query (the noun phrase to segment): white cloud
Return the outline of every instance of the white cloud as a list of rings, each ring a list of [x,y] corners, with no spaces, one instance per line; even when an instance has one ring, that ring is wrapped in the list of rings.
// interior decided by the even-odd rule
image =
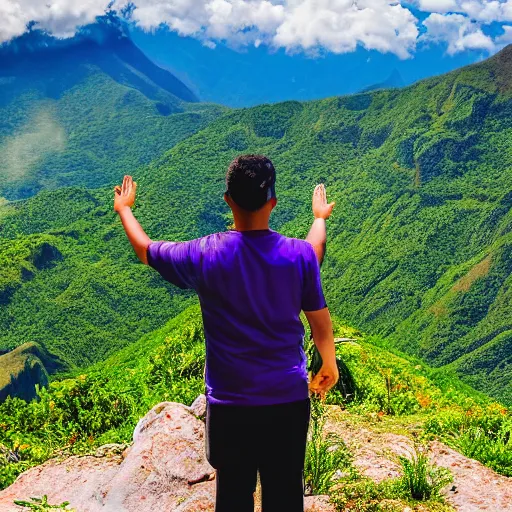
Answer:
[[[512,21],[512,0],[417,0],[415,2],[422,11],[433,13],[446,13],[461,14],[475,21],[486,23],[490,23],[494,21],[501,22]]]
[[[493,51],[495,46],[491,38],[483,33],[479,24],[472,21],[466,17],[460,14],[441,14],[433,13],[423,23],[427,29],[424,39],[439,42],[445,42],[448,44],[447,53],[451,55],[466,50],[482,50]]]
[[[427,12],[433,12],[442,13],[456,10],[458,6],[456,0],[419,0],[418,5],[421,10]]]
[[[383,0],[366,0],[355,2],[351,0],[302,0],[289,3],[285,13],[284,21],[277,29],[273,42],[276,46],[294,49],[314,50],[318,48],[325,48],[336,53],[354,51],[358,43],[368,49],[394,53],[402,58],[408,57],[415,46],[418,33],[416,19],[409,10],[396,3]]]
[[[503,26],[504,33],[500,36],[496,38],[496,43],[500,45],[503,45],[512,44],[512,26]]]
[[[181,34],[196,37],[211,48],[220,40],[236,46],[263,44],[292,51],[317,52],[323,50],[339,53],[354,51],[358,45],[368,49],[391,53],[405,59],[414,52],[418,41],[423,39],[448,44],[448,53],[452,54],[470,48],[492,51],[496,46],[481,28],[492,21],[504,22],[512,21],[512,0],[412,0],[418,8],[430,14],[423,23],[427,33],[418,38],[420,22],[402,0],[133,0],[132,21],[145,30],[153,30],[163,25]],[[70,37],[80,25],[92,22],[108,8],[110,0],[0,0],[0,43],[25,32],[27,23],[33,20],[41,27],[60,37]],[[128,5],[131,0],[114,0],[113,8],[119,10]]]
[[[47,30],[60,37],[68,37],[74,34],[78,26],[93,22],[97,16],[105,12],[106,0],[55,0],[51,1],[37,0],[0,0],[0,43],[24,32],[29,21],[38,21],[38,26]]]

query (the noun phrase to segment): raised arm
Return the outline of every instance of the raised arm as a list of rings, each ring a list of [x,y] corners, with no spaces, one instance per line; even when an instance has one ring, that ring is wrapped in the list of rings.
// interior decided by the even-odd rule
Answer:
[[[114,209],[119,215],[126,233],[130,242],[134,249],[137,256],[141,262],[148,265],[147,254],[147,250],[152,240],[150,239],[134,216],[131,207],[134,205],[136,193],[136,185],[131,176],[124,176],[122,187],[118,186],[114,188],[115,193],[114,198]]]
[[[312,205],[313,213],[315,218],[311,228],[306,238],[306,239],[313,247],[320,265],[322,264],[325,255],[327,235],[326,234],[326,221],[330,216],[335,204],[334,202],[328,204],[327,201],[325,186],[322,184],[318,184],[315,188],[313,195]]]

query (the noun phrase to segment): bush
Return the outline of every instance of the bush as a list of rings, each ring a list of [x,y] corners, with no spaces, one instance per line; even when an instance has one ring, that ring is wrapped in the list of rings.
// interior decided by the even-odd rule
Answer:
[[[45,495],[41,498],[32,497],[30,502],[22,500],[14,500],[14,503],[19,506],[33,510],[39,512],[46,511],[67,510],[71,512],[71,509],[68,509],[69,502],[64,502],[59,505],[52,505],[48,503],[47,495]]]

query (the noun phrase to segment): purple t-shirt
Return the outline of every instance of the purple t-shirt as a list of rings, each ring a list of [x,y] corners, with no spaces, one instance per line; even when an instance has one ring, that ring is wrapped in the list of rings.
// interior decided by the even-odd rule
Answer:
[[[308,398],[306,358],[303,347],[304,329],[299,316],[301,311],[315,311],[326,307],[316,255],[311,245],[307,241],[286,237],[272,230],[221,232],[187,242],[152,242],[147,252],[148,263],[168,281],[181,288],[193,288],[199,296],[204,326],[206,345],[206,394],[209,402],[236,405],[270,405]]]

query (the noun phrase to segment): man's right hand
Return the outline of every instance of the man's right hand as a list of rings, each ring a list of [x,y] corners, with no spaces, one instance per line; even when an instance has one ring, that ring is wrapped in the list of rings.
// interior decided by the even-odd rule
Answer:
[[[337,383],[339,378],[339,374],[338,369],[336,363],[327,365],[323,364],[319,371],[313,378],[309,385],[310,391],[315,394],[319,394],[321,399],[325,398],[325,394]]]
[[[317,218],[328,219],[330,216],[335,205],[335,202],[327,204],[326,190],[324,184],[320,184],[315,187],[313,195],[312,206],[314,217]]]

